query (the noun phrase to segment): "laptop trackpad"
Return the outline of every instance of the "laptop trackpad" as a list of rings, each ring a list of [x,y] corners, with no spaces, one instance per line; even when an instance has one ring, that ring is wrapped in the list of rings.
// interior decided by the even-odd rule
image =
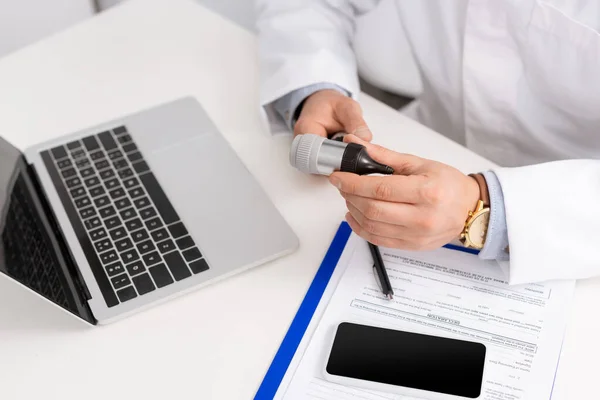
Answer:
[[[146,157],[150,166],[174,207],[211,267],[216,267],[219,271],[211,271],[210,275],[260,262],[291,250],[295,245],[296,237],[269,199],[224,139],[213,134],[208,134],[183,142],[160,151],[149,153]]]

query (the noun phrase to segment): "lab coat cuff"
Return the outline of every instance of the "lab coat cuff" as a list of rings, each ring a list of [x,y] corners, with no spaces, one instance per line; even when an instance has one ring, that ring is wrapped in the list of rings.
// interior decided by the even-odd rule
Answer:
[[[485,244],[479,255],[480,259],[489,260],[505,261],[509,259],[508,244],[508,234],[504,198],[501,185],[496,175],[493,171],[487,171],[483,173],[488,187],[490,202],[490,216]]]

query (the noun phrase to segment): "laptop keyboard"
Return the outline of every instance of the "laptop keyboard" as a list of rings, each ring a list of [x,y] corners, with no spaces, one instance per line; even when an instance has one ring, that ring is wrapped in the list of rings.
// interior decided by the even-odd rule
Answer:
[[[63,307],[72,311],[76,310],[65,294],[63,278],[59,273],[60,267],[44,228],[38,218],[23,178],[20,173],[10,194],[9,205],[4,222],[5,226],[2,235],[2,242],[7,271],[9,275],[28,287]]]
[[[42,155],[88,259],[108,306],[112,307],[207,270],[209,266],[128,132],[124,125],[113,129],[56,147]]]

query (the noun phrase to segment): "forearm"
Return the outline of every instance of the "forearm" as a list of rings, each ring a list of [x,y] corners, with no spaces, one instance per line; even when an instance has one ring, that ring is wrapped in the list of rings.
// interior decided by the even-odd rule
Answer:
[[[600,160],[567,160],[516,168],[500,168],[494,170],[500,184],[506,218],[507,239],[510,243],[510,258],[509,283],[515,284],[558,279],[579,279],[600,275]],[[498,234],[499,228],[494,235]]]
[[[362,8],[352,6],[350,1],[341,1],[334,7],[327,1],[281,0],[258,0],[257,5],[257,24],[259,39],[259,55],[261,74],[261,104],[265,106],[297,89],[321,82],[329,82],[345,88],[354,96],[359,91],[356,62],[352,46],[356,9]]]

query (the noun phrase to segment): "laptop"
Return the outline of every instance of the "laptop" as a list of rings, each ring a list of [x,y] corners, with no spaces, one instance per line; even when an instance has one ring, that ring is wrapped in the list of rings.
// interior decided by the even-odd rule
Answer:
[[[298,247],[298,239],[282,216],[195,99],[183,98],[105,123],[28,149],[22,153],[0,137],[0,276],[5,276],[90,324],[107,324],[188,292],[293,252]]]

